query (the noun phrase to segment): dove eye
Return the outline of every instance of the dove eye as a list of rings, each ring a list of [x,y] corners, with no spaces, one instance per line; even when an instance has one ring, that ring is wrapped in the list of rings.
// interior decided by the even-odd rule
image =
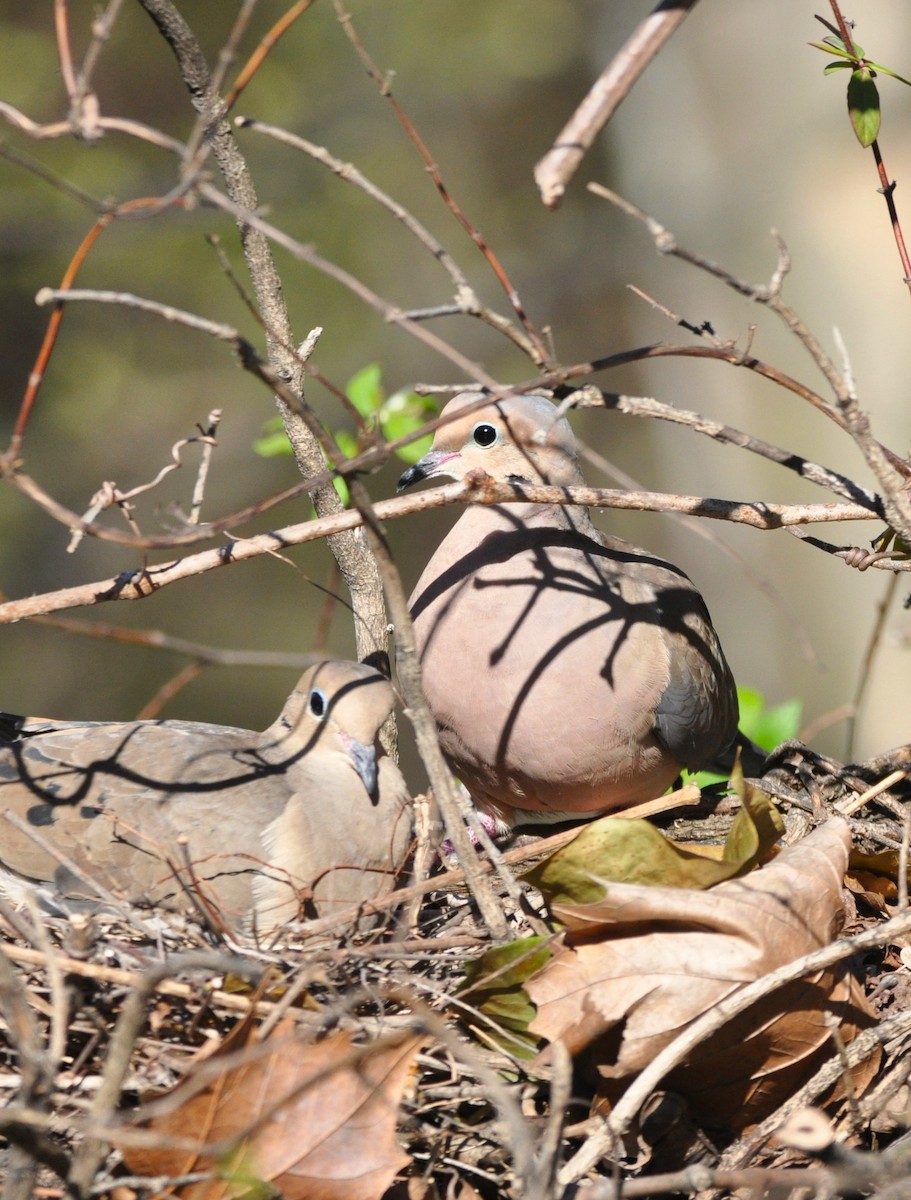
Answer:
[[[488,422],[479,422],[472,430],[472,438],[475,443],[482,448],[488,448],[495,444],[500,438],[499,430],[493,425]]]
[[[325,692],[319,688],[315,688],[310,692],[309,703],[309,709],[312,715],[320,720],[325,714],[328,706]]]

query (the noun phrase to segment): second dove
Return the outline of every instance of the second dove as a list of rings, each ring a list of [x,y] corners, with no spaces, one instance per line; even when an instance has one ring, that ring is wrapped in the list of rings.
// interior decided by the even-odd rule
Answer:
[[[429,561],[410,599],[427,700],[437,724],[445,757],[480,807],[510,824],[594,815],[659,797],[684,767],[695,771],[731,754],[737,736],[738,707],[734,681],[702,597],[683,571],[653,554],[595,528],[585,507],[518,502],[468,507]],[[459,480],[478,467],[499,482],[584,486],[571,427],[549,400],[539,395],[517,396],[478,408],[482,393],[461,393],[446,405],[430,451],[401,477],[399,490],[426,478],[447,475]]]

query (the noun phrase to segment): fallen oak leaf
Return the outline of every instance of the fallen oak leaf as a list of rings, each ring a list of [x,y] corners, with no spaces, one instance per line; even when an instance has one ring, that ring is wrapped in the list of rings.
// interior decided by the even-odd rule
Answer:
[[[846,823],[833,819],[747,878],[723,882],[711,891],[606,883],[604,899],[585,905],[554,904],[554,914],[565,926],[564,940],[549,963],[523,984],[538,1010],[528,1030],[550,1041],[562,1040],[593,1087],[596,1107],[608,1109],[635,1075],[684,1028],[725,997],[751,981],[832,941],[843,917],[842,884],[850,840]],[[686,1096],[701,1122],[740,1134],[766,1116],[830,1054],[828,1012],[837,1015],[845,1043],[873,1019],[860,989],[843,965],[780,989],[714,1034],[665,1080],[668,1087]],[[878,1064],[870,1059],[854,1074],[855,1089],[861,1092]]]
[[[174,1193],[183,1200],[230,1200],[266,1183],[274,1186],[286,1200],[379,1200],[398,1172],[410,1162],[395,1138],[398,1108],[424,1037],[417,1035],[355,1047],[350,1034],[341,1030],[316,1043],[305,1043],[295,1036],[293,1018],[280,1023],[266,1040],[257,1041],[251,1021],[243,1020],[221,1048],[219,1056],[232,1055],[231,1064],[176,1106],[143,1126],[161,1136],[160,1146],[124,1149],[124,1160],[135,1174],[174,1176],[202,1170],[212,1171],[210,1179],[178,1187]],[[184,1140],[189,1135],[198,1141],[192,1152],[168,1144],[169,1138]],[[234,1053],[243,1047],[250,1051],[237,1062]],[[206,1062],[209,1071],[218,1055]],[[174,1091],[187,1087],[187,1078]]]

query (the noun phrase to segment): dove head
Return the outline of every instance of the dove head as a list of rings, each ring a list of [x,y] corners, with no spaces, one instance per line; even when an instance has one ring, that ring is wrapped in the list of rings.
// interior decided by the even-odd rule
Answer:
[[[400,491],[423,479],[444,475],[461,480],[473,469],[480,468],[499,482],[519,481],[567,486],[583,482],[576,453],[576,442],[570,425],[550,400],[535,394],[516,396],[478,407],[478,402],[484,399],[483,393],[467,392],[455,396],[444,408],[440,417],[451,419],[437,429],[430,451],[400,477],[398,487]]]
[[[360,776],[369,795],[375,793],[377,781],[376,744],[379,730],[394,708],[394,693],[390,682],[375,669],[364,664],[347,661],[325,661],[312,666],[305,671],[277,719],[266,733],[273,739],[271,758],[277,752],[283,761],[296,756],[303,756],[315,750],[343,753]]]

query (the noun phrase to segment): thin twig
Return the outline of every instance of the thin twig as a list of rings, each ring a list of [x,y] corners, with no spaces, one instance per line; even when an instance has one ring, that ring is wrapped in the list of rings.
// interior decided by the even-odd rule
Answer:
[[[388,101],[395,115],[417,150],[433,183],[442,199],[459,224],[479,249],[502,287],[511,305],[528,336],[530,357],[537,366],[544,367],[551,363],[551,356],[540,334],[531,321],[519,296],[497,256],[478,230],[462,211],[443,179],[438,164],[411,121],[393,95],[389,79],[383,76],[354,28],[350,14],[345,10],[341,0],[334,0],[339,21],[370,76],[379,88],[381,96]]]
[[[220,974],[230,973],[246,979],[259,974],[261,969],[240,958],[206,952],[188,952],[177,955],[147,970],[125,1000],[109,1044],[102,1078],[91,1105],[89,1117],[92,1126],[105,1128],[115,1113],[135,1042],[146,1016],[146,1004],[162,981],[182,972],[199,970]],[[76,1194],[82,1194],[90,1187],[107,1151],[107,1143],[98,1135],[86,1137],[75,1152],[68,1182]]]

